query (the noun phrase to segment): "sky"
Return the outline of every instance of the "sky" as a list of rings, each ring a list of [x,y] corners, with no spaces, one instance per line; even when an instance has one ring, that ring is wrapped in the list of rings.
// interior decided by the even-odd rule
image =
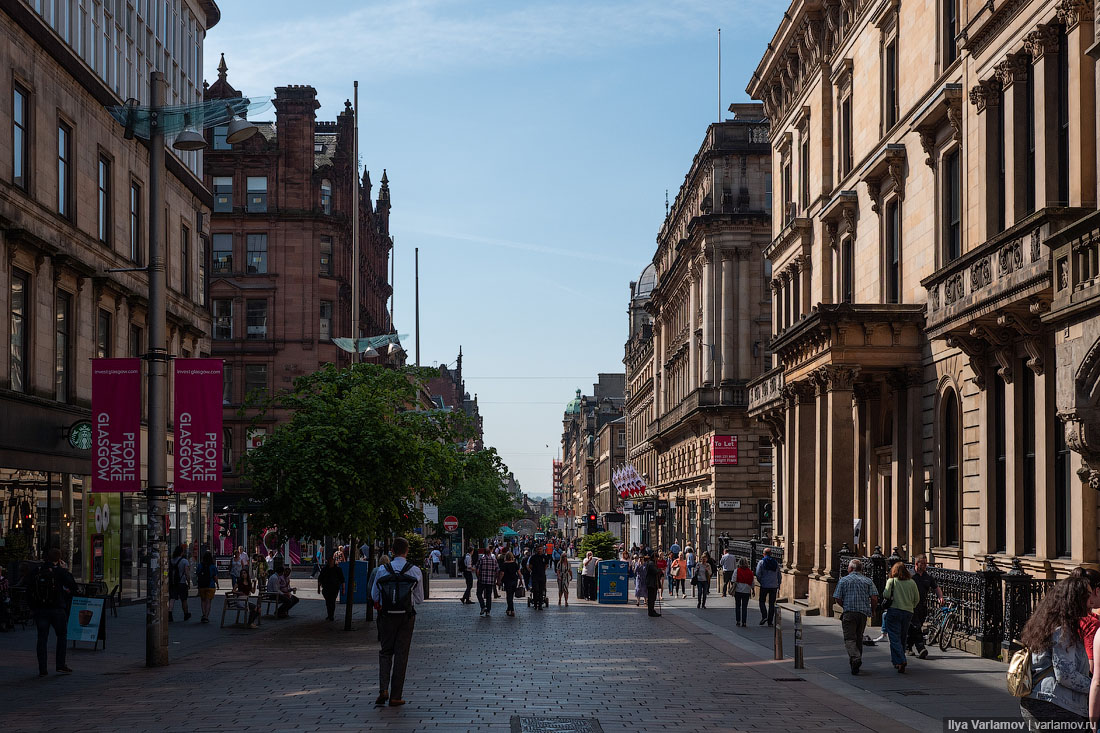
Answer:
[[[589,395],[599,372],[622,372],[630,284],[653,258],[667,196],[673,201],[710,124],[733,102],[749,101],[744,90],[788,4],[780,0],[335,0],[310,5],[294,0],[218,0],[223,18],[205,38],[205,78],[213,83],[220,54],[225,52],[229,83],[249,96],[273,96],[276,85],[309,84],[319,90],[319,120],[334,120],[359,80],[360,157],[376,186],[386,168],[393,198],[390,224],[395,243],[395,321],[411,363],[415,357],[414,248],[420,248],[420,363],[453,365],[461,346],[467,390],[479,398],[487,445],[495,446],[527,494],[550,496],[551,461],[560,454],[563,409],[578,388]],[[721,27],[721,96],[718,92],[718,31]],[[274,119],[272,109],[253,118]]]

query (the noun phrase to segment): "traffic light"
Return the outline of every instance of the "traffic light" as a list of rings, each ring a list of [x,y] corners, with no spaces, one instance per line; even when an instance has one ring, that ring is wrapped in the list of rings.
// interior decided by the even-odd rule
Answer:
[[[772,515],[772,502],[762,500],[758,502],[758,522],[760,526],[769,525],[773,522]]]
[[[586,530],[590,533],[598,531],[598,517],[596,513],[590,512],[586,518]]]

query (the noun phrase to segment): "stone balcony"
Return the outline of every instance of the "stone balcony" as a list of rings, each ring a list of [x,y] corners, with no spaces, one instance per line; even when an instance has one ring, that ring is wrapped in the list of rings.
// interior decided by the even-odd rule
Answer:
[[[703,386],[692,391],[679,403],[670,410],[649,423],[647,437],[657,442],[683,423],[703,411],[727,408],[744,410],[748,405],[748,390],[746,381],[736,381],[715,387]]]
[[[748,406],[749,414],[755,417],[782,405],[782,390],[785,384],[783,367],[778,366],[752,380],[748,384],[749,395]]]

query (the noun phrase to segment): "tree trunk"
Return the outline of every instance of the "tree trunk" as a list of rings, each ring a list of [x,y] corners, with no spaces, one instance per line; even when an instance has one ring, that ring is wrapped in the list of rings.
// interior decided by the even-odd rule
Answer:
[[[355,591],[355,569],[357,560],[355,555],[356,551],[356,546],[354,537],[349,549],[349,570],[346,585],[345,601],[346,605],[345,611],[344,630],[349,632],[352,628],[353,604],[353,599]]]

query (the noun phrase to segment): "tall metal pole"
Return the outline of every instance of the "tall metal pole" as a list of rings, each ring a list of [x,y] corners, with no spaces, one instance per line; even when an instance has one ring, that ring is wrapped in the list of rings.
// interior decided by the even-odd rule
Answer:
[[[420,314],[419,291],[419,258],[418,254],[419,250],[417,246],[414,253],[415,259],[414,265],[415,273],[415,363],[418,368],[420,365]]]
[[[161,182],[165,166],[164,133],[160,125],[159,114],[165,103],[165,84],[162,72],[154,71],[150,75],[151,104],[154,110],[150,121],[149,186],[149,251],[148,280],[149,284],[148,339],[148,420],[147,443],[147,547],[148,555],[146,641],[146,664],[151,667],[168,665],[169,661],[168,627],[166,621],[168,609],[167,578],[167,515],[166,508],[167,484],[167,370],[169,358],[166,341],[166,290],[161,218],[164,204]]]
[[[395,238],[391,236],[391,249],[390,260],[391,264],[390,283],[391,288],[390,305],[390,327],[396,331],[394,319],[395,287],[395,267],[396,245]]]
[[[354,100],[353,113],[354,129],[352,145],[353,169],[353,185],[352,248],[352,311],[351,326],[352,338],[357,340],[361,337],[360,328],[359,282],[360,264],[360,235],[359,228],[360,192],[360,183],[358,163],[358,81],[354,81]],[[353,361],[360,361],[357,342],[356,351],[353,357]]]

